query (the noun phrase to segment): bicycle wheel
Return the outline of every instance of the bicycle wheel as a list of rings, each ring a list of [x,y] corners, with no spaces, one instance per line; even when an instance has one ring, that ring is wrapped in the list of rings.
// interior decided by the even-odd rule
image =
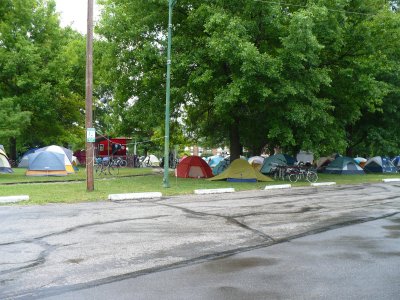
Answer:
[[[290,182],[297,182],[298,180],[298,174],[294,173],[290,173],[292,174],[289,174],[288,178]]]
[[[306,180],[311,183],[315,183],[318,179],[318,176],[316,172],[310,171],[309,171],[306,176]]]
[[[112,166],[113,171],[112,169],[112,175],[119,175],[119,171],[120,167],[119,165],[115,166]]]
[[[119,163],[119,166],[122,167],[127,167],[127,162],[128,161],[121,159]]]
[[[111,175],[115,174],[114,173],[114,168],[115,168],[111,162],[107,167],[106,165],[106,174]]]
[[[96,175],[99,175],[97,176],[101,175],[102,171],[102,166],[100,164],[96,164],[95,167],[95,171]]]

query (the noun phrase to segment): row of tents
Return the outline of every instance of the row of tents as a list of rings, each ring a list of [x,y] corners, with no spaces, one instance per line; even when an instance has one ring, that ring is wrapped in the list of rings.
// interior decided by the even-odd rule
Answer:
[[[367,159],[359,157],[353,159],[353,158],[338,155],[331,157],[324,157],[318,160],[314,167],[320,172],[335,174],[352,174],[375,173],[397,173],[400,169],[400,155],[391,160],[385,157],[378,156]],[[286,154],[277,154],[268,157],[256,156],[249,158],[248,162],[262,173],[268,175],[277,166],[292,166],[297,163],[296,159]],[[217,158],[216,156],[208,160],[209,165],[213,168],[213,174],[217,175],[227,168],[230,161],[221,157]],[[217,165],[214,163],[218,161]]]
[[[376,173],[395,173],[399,172],[400,168],[400,164],[399,157],[392,160],[386,157],[378,156],[368,159],[357,157],[359,158],[352,158],[343,156],[339,156],[335,158],[325,158],[320,160],[317,164],[317,170],[321,172],[335,174],[353,174]]]
[[[210,180],[249,181],[270,181],[271,179],[267,177],[276,166],[291,166],[296,163],[296,159],[286,154],[277,154],[268,157],[256,156],[247,160],[243,158],[237,159],[230,164],[229,157],[215,156],[205,160],[197,156],[191,156],[183,158],[178,165],[176,172],[176,177],[191,178],[213,178]],[[76,160],[72,155],[72,151],[63,147],[54,145],[46,147],[32,150],[25,153],[18,167],[27,168],[26,176],[64,176],[75,172],[74,164]],[[365,172],[378,173],[396,173],[400,165],[400,156],[396,157],[393,161],[387,158],[378,156],[368,160],[359,158],[354,159],[349,157],[337,156],[338,157],[323,158],[318,161],[316,166],[318,171],[327,173],[338,174],[364,174]],[[0,172],[5,173],[12,173],[4,148],[0,148]]]
[[[189,156],[182,159],[178,165],[176,171],[176,176],[180,178],[207,178],[210,180],[226,180],[232,182],[245,182],[268,181],[272,181],[271,178],[262,174],[255,168],[250,165],[247,160],[239,158],[230,163],[228,167],[216,176],[208,163],[205,160],[198,156]],[[222,159],[220,163],[223,161]]]
[[[367,160],[359,157],[354,159],[349,157],[342,156],[336,155],[338,156],[322,158],[314,165],[318,172],[334,174],[354,174],[377,173],[397,173],[400,169],[400,156],[395,157],[392,161],[388,158],[380,156],[373,157]],[[276,166],[292,166],[297,163],[296,159],[286,154],[278,154],[267,157],[257,156],[249,158],[247,162],[255,169],[264,175],[269,175]],[[213,176],[218,176],[230,167],[229,157],[225,158],[221,156],[217,155],[206,159],[206,161],[212,170]],[[244,163],[242,166],[246,166]]]

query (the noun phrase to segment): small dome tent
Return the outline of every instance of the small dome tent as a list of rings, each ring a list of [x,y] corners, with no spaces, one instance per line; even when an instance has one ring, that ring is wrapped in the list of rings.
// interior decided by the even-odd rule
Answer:
[[[28,168],[29,162],[29,155],[33,153],[39,149],[40,148],[31,148],[23,154],[22,158],[19,163],[18,166],[18,168]]]
[[[213,176],[212,171],[209,165],[201,157],[197,156],[189,156],[181,160],[177,167],[176,176],[180,178],[208,178]]]
[[[296,162],[295,158],[285,154],[276,154],[265,158],[262,166],[260,172],[264,174],[269,174],[271,173],[271,169],[278,165],[288,166],[292,165]]]
[[[158,166],[160,165],[160,161],[155,155],[151,154],[147,156],[149,157],[152,167],[153,166]]]
[[[44,147],[37,150],[34,154],[40,152],[50,152],[62,154],[65,166],[65,169],[69,175],[75,173],[71,160],[72,160],[72,151],[63,147],[61,147],[56,145],[52,145],[50,146]],[[29,160],[31,159],[31,156],[28,156]]]
[[[39,151],[29,155],[29,164],[28,168],[26,172],[26,176],[65,176],[69,173],[67,173],[63,154],[49,151]]]
[[[9,163],[8,158],[4,150],[3,151],[4,147],[0,148],[0,173],[6,174],[9,173],[13,173],[13,171]]]
[[[65,154],[70,162],[72,163],[73,154],[72,150],[68,149],[64,147],[55,145],[50,145],[52,146],[48,146],[41,148],[42,150],[55,152],[60,153],[61,153],[60,150],[62,150]]]
[[[320,157],[317,161],[316,163],[316,167],[318,172],[323,172],[326,168],[335,158],[331,157]]]
[[[363,169],[351,158],[350,157],[340,156],[331,162],[326,168],[324,172],[326,173],[335,174],[341,174],[345,175],[354,174],[365,174]]]
[[[396,156],[392,161],[393,165],[399,170],[400,170],[400,156]]]
[[[224,157],[220,155],[216,155],[212,156],[207,159],[208,165],[212,168],[216,167],[220,161],[224,159]]]
[[[251,166],[246,160],[242,159],[236,159],[231,163],[227,169],[220,174],[214,177],[209,179],[213,181],[216,180],[225,180],[232,182],[247,182],[268,181],[272,181],[272,179],[262,174]]]
[[[389,159],[384,157],[378,156],[371,158],[366,162],[364,167],[364,171],[372,173],[397,173],[396,167],[393,164]]]
[[[220,174],[229,167],[230,163],[229,159],[222,159],[212,170],[213,175],[218,175]]]
[[[261,156],[253,156],[248,159],[249,164],[254,168],[258,170],[260,170],[263,164],[265,158]]]
[[[312,152],[306,151],[301,150],[296,156],[296,160],[299,162],[305,163],[309,163],[312,164],[314,160],[314,154]]]
[[[354,160],[359,166],[360,164],[360,167],[364,168],[365,165],[367,161],[368,160],[362,157],[355,157]]]

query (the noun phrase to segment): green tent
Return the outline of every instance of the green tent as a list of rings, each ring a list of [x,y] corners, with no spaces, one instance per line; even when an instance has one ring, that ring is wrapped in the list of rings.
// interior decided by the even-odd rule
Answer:
[[[208,180],[226,180],[232,182],[246,182],[267,181],[274,181],[270,178],[262,174],[257,170],[252,167],[246,160],[242,159],[235,159],[230,165],[227,169],[220,174],[214,177],[207,179]]]
[[[324,172],[324,173],[337,174],[365,174],[363,169],[355,162],[353,158],[341,156],[339,157],[338,157],[327,166]]]
[[[265,174],[269,174],[271,173],[271,169],[276,167],[277,166],[289,166],[293,165],[296,161],[294,158],[288,155],[284,154],[276,154],[265,158],[262,166],[260,170],[261,173]]]

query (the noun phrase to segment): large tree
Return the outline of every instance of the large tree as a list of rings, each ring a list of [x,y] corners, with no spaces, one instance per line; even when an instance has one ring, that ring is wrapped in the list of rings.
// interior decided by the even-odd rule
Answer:
[[[58,15],[55,11],[55,2],[51,0],[5,0],[0,2],[0,99],[12,99],[14,110],[17,117],[18,110],[30,112],[30,122],[28,127],[25,122],[15,122],[16,130],[19,134],[10,137],[11,150],[10,154],[15,159],[17,142],[20,146],[28,146],[55,143],[70,144],[79,131],[78,126],[82,119],[80,110],[83,106],[83,98],[84,76],[81,80],[82,84],[75,84],[79,77],[84,74],[84,60],[75,59],[75,54],[84,58],[84,48],[73,49],[73,42],[84,38],[69,29],[60,28]],[[74,63],[79,63],[83,68],[82,72]]]
[[[349,129],[361,124],[362,117],[380,111],[387,96],[395,97],[396,80],[388,77],[398,50],[388,47],[392,41],[386,38],[378,39],[376,35],[382,28],[382,19],[390,14],[390,28],[394,28],[399,16],[389,10],[389,0],[378,3],[372,0],[338,1],[328,0],[302,1],[298,0],[283,4],[259,1],[220,0],[208,1],[178,0],[174,9],[172,77],[172,117],[174,121],[184,122],[187,135],[214,143],[229,143],[232,158],[237,158],[243,145],[256,154],[267,144],[270,148],[278,147],[294,152],[302,148],[320,153],[343,151],[354,143]],[[107,43],[109,51],[106,57],[112,68],[109,87],[127,130],[138,129],[150,133],[163,122],[165,83],[167,1],[158,0],[148,1],[136,0],[119,2],[103,0],[105,8],[99,32]]]

